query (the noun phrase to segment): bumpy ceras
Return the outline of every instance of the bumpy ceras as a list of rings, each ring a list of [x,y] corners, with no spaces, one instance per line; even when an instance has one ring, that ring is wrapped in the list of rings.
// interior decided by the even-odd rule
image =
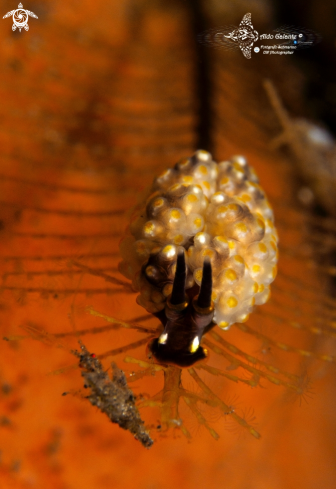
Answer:
[[[185,289],[193,296],[197,295],[202,281],[202,274],[205,257],[210,260],[212,271],[212,300],[214,304],[213,321],[226,331],[233,323],[246,321],[255,304],[260,305],[268,300],[270,293],[269,285],[275,279],[277,256],[277,235],[273,222],[273,213],[254,171],[241,155],[216,164],[208,152],[199,149],[191,158],[184,159],[155,179],[146,200],[137,207],[126,236],[122,241],[120,247],[123,260],[120,264],[120,271],[133,282],[134,289],[139,292],[137,302],[162,320],[162,312],[172,291],[178,253],[184,250],[186,269]]]

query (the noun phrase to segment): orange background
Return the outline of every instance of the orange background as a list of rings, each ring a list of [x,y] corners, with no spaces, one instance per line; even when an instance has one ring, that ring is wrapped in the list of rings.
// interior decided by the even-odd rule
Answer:
[[[60,1],[23,4],[40,17],[29,21],[30,31],[11,33],[11,18],[1,21],[0,143],[1,151],[1,289],[0,306],[2,336],[28,335],[22,327],[35,327],[50,334],[41,341],[25,338],[2,343],[0,370],[0,486],[4,488],[116,488],[163,489],[181,485],[186,488],[329,488],[335,487],[335,411],[334,366],[302,360],[298,355],[274,354],[274,360],[284,369],[308,369],[313,385],[303,401],[289,399],[283,388],[269,384],[253,389],[206,377],[210,387],[254,423],[262,434],[260,441],[238,431],[227,417],[209,420],[221,436],[217,442],[190,417],[191,443],[178,432],[162,437],[154,433],[155,445],[147,452],[130,434],[109,423],[105,417],[81,397],[82,380],[77,369],[57,375],[47,375],[76,362],[69,349],[77,347],[76,337],[68,336],[56,341],[52,333],[71,332],[107,324],[85,312],[87,305],[116,318],[128,320],[144,314],[132,296],[106,280],[106,275],[117,276],[118,242],[140,191],[150,184],[154,175],[196,149],[195,123],[198,101],[194,94],[196,58],[188,14],[183,2],[164,3],[151,1],[69,2]],[[294,204],[295,185],[292,166],[287,158],[270,150],[269,142],[279,129],[262,87],[262,79],[271,75],[296,113],[303,101],[297,95],[302,75],[284,59],[244,59],[240,52],[214,54],[213,129],[214,157],[223,159],[238,153],[245,154],[257,171],[275,209],[283,251],[277,288],[273,293],[274,302],[251,318],[251,325],[261,325],[273,337],[318,351],[333,352],[329,340],[321,343],[306,334],[301,335],[286,326],[298,309],[302,315],[320,315],[308,290],[308,286],[322,292],[326,282],[317,269],[306,267],[306,261],[299,248],[309,235],[309,215]],[[90,350],[100,353],[142,338],[140,334],[120,330],[81,337]],[[281,273],[306,281],[300,298],[281,295],[290,286],[281,279]],[[145,378],[134,387],[135,394],[159,391],[162,378]],[[249,349],[249,341],[233,329],[228,338]],[[289,318],[277,321],[276,300]],[[129,352],[137,358],[145,359],[145,349]],[[151,423],[159,422],[159,411],[147,416]],[[15,7],[7,0],[2,5],[3,14]],[[246,12],[232,11],[235,22]],[[62,397],[67,390],[75,394]],[[125,364],[126,374],[133,369]],[[193,390],[190,379],[185,382]]]

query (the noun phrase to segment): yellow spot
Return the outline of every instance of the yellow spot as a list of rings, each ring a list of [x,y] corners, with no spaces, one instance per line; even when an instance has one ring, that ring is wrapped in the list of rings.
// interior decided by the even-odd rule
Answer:
[[[275,278],[277,274],[277,266],[274,266],[272,270],[272,277]]]
[[[256,264],[252,266],[252,272],[255,273],[259,273],[261,269],[259,265]]]
[[[201,244],[205,244],[206,242],[206,238],[204,234],[205,233],[200,232],[195,235],[194,239],[194,241],[196,237],[196,241],[197,241]]]
[[[262,253],[266,253],[268,251],[266,245],[263,243],[259,243],[259,249]]]
[[[264,284],[260,284],[258,289],[258,293],[260,293],[264,291],[265,289],[265,288]]]
[[[234,258],[235,261],[240,264],[244,264],[244,260],[240,255],[236,255]]]
[[[246,203],[246,202],[250,202],[252,199],[250,195],[248,194],[244,194],[242,195],[241,196],[241,200]]]
[[[198,167],[198,171],[204,175],[207,175],[208,173],[208,171],[206,167],[207,166],[201,165]]]
[[[249,314],[246,314],[240,317],[240,322],[242,323],[246,322],[249,318]]]
[[[237,204],[231,203],[233,204],[229,204],[228,207],[230,210],[238,212],[239,210],[239,206]]]
[[[274,224],[271,219],[267,219],[267,221],[266,221],[268,226],[272,229],[274,228]]]
[[[194,277],[196,282],[201,282],[202,280],[202,269],[196,269],[194,273]]]
[[[188,184],[192,184],[194,180],[192,176],[190,176],[186,175],[188,176],[183,176],[182,180],[183,182]]]
[[[253,293],[256,294],[258,292],[259,288],[259,284],[256,282],[255,281],[252,287]]]
[[[151,266],[147,266],[146,269],[146,275],[149,277],[154,277],[155,275],[156,270],[155,267]]]
[[[144,229],[143,227],[145,233],[148,234],[153,232],[155,227],[153,222],[148,221],[150,222],[148,222],[144,225]]]
[[[229,178],[227,177],[225,177],[220,180],[220,185],[225,185],[229,183]]]
[[[174,246],[172,245],[168,245],[163,248],[161,253],[164,257],[169,258],[173,258],[175,256],[176,252],[176,250]]]
[[[216,291],[213,291],[211,297],[213,302],[216,302],[218,297],[218,295]]]
[[[257,224],[258,224],[260,228],[264,229],[265,228],[265,224],[263,220],[259,218],[257,220]]]
[[[226,329],[229,325],[230,324],[226,321],[220,321],[218,324],[219,327],[223,329]]]
[[[179,245],[183,243],[184,239],[184,236],[180,234],[178,235],[177,235],[173,238],[174,244],[175,244]]]
[[[228,307],[233,308],[237,307],[238,303],[237,299],[234,297],[232,296],[228,298],[226,303]]]
[[[200,218],[196,218],[194,221],[194,225],[199,228],[200,227],[202,226],[202,219]]]
[[[271,240],[270,244],[274,251],[277,251],[277,247],[275,243],[272,241]]]
[[[224,205],[220,206],[217,209],[217,210],[219,214],[226,213],[228,209],[228,206]]]
[[[214,256],[214,251],[210,249],[205,249],[204,251],[203,249],[202,256],[206,257],[204,256],[207,256],[210,258],[213,258]]]
[[[189,203],[193,203],[198,202],[198,198],[197,196],[193,194],[189,194],[187,197],[187,199]]]
[[[242,222],[239,222],[235,224],[235,229],[240,232],[243,233],[247,233],[248,231],[246,224]]]
[[[236,273],[233,269],[229,269],[225,271],[225,278],[230,281],[233,282],[237,280],[238,278]]]
[[[216,236],[215,239],[220,242],[227,243],[227,239],[223,236]]]
[[[234,241],[230,240],[228,240],[228,244],[230,249],[233,250],[235,249],[236,245]],[[237,256],[239,256],[238,254]]]
[[[209,182],[208,181],[204,181],[202,182],[204,187],[208,190],[210,190],[211,187]]]
[[[158,207],[162,206],[164,202],[162,198],[157,199],[155,200],[153,205],[155,206],[153,207]]]
[[[171,219],[172,218],[177,220],[181,218],[181,214],[179,210],[178,210],[175,209],[170,212]]]
[[[254,306],[255,304],[255,299],[253,296],[251,299],[251,306]]]

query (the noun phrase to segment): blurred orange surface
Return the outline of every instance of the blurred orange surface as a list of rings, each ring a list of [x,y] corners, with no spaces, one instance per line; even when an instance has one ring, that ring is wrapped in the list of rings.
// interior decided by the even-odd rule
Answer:
[[[264,381],[256,389],[205,375],[201,377],[225,401],[257,428],[262,436],[259,441],[238,429],[227,416],[208,420],[221,437],[216,442],[184,406],[180,407],[193,438],[190,442],[178,431],[162,436],[154,431],[155,444],[147,451],[130,434],[113,425],[84,399],[79,369],[64,368],[77,362],[70,349],[78,347],[76,331],[104,326],[108,323],[87,313],[88,305],[104,314],[127,321],[145,314],[128,290],[110,281],[108,277],[122,278],[116,270],[119,259],[118,242],[129,219],[130,210],[154,175],[196,149],[195,127],[198,102],[193,94],[195,57],[187,10],[179,1],[166,6],[161,2],[124,0],[109,2],[66,2],[59,0],[26,4],[40,19],[29,19],[30,31],[11,33],[11,19],[3,20],[1,32],[0,141],[1,298],[0,305],[2,336],[13,339],[2,344],[0,370],[0,487],[5,488],[106,488],[167,489],[178,485],[185,487],[269,489],[335,487],[335,366],[296,354],[262,350],[255,338],[248,339],[237,328],[227,333],[230,340],[288,371],[308,372],[312,387],[301,398],[292,399],[284,388]],[[319,317],[318,306],[327,285],[317,267],[308,267],[303,247],[309,238],[309,215],[294,204],[294,172],[286,159],[269,150],[273,117],[261,87],[262,77],[258,64],[243,64],[234,52],[226,63],[218,60],[215,99],[218,111],[213,130],[216,158],[223,159],[238,153],[245,154],[255,168],[274,207],[283,253],[270,304],[255,314],[249,323],[274,338],[319,353],[333,354],[329,338],[322,340],[288,326],[300,311],[300,318]],[[98,354],[141,339],[141,333],[113,328],[103,334],[79,335],[90,351]],[[136,394],[157,392],[162,386],[162,375],[130,384]],[[264,66],[270,75],[292,69],[282,59],[279,66]],[[159,410],[141,411],[148,423],[159,423]],[[133,367],[120,354],[115,360],[129,375]],[[129,352],[136,359],[146,360],[145,346]],[[26,328],[41,330],[47,335],[31,339]],[[15,7],[7,0],[2,5],[3,14]],[[185,383],[191,391],[196,387],[184,372]],[[59,339],[52,335],[61,332],[70,334]],[[290,289],[286,275],[291,277],[294,290]],[[315,303],[309,290],[317,290]],[[329,313],[335,308],[330,298]],[[103,361],[108,369],[111,357]]]

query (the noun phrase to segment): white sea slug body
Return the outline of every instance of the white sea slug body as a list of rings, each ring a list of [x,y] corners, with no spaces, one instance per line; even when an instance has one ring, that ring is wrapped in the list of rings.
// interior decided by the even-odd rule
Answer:
[[[273,222],[273,212],[253,170],[241,155],[216,164],[208,152],[199,149],[191,158],[184,159],[155,179],[147,200],[137,208],[126,237],[122,240],[120,248],[123,260],[120,264],[120,271],[133,282],[133,287],[140,292],[137,302],[150,312],[157,315],[163,323],[164,331],[156,343],[162,348],[177,341],[180,345],[173,348],[174,352],[160,357],[155,346],[155,356],[163,361],[185,365],[195,363],[189,359],[175,362],[177,348],[183,352],[186,347],[191,356],[197,351],[202,335],[215,324],[226,331],[233,323],[246,321],[255,303],[259,305],[267,302],[270,292],[269,284],[275,279],[277,256],[277,235]],[[199,299],[200,305],[193,301],[201,289],[204,297]],[[202,315],[210,318],[211,325],[204,325],[204,319],[199,319]],[[211,304],[205,304],[204,299],[207,295]],[[189,334],[180,330],[188,329],[193,331]],[[175,332],[177,320],[180,331]],[[207,275],[202,286],[202,276]],[[184,311],[184,321],[179,311]],[[180,261],[176,271],[178,256]]]

